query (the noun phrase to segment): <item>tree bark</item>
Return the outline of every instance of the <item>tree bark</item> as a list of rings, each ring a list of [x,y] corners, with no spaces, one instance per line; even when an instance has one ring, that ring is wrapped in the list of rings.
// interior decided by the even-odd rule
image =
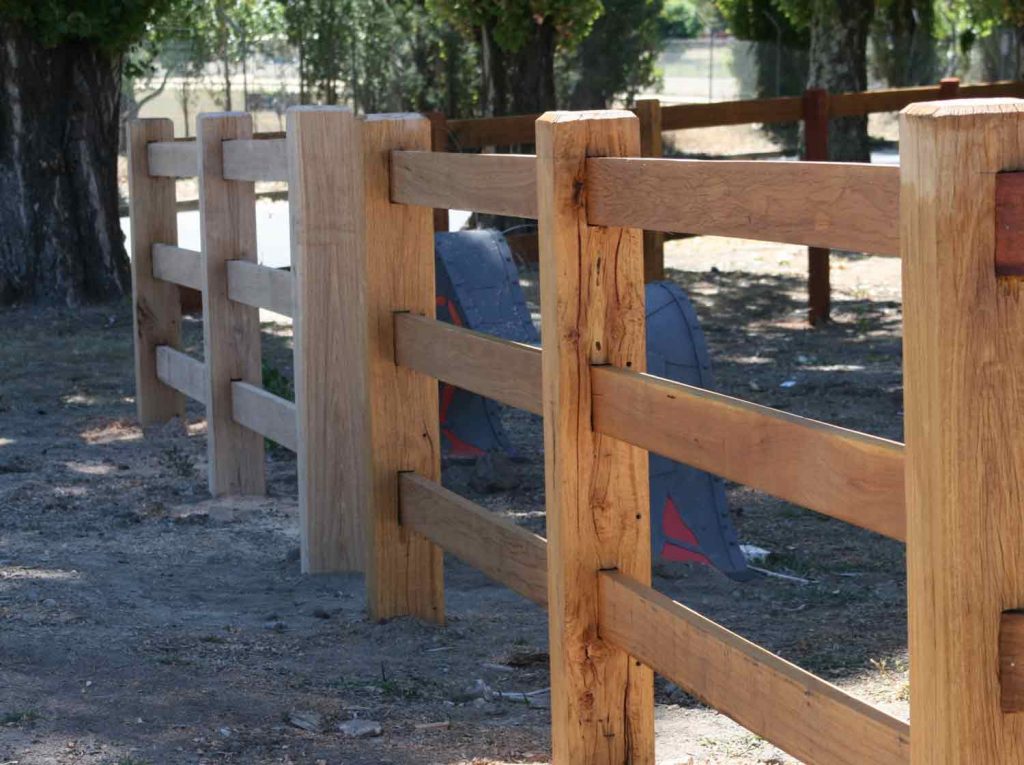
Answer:
[[[119,223],[117,173],[121,59],[83,42],[64,43],[48,49],[15,25],[0,22],[0,130],[0,285],[0,304],[30,302],[72,305],[121,297],[130,287],[130,271]]]
[[[813,0],[808,88],[825,88],[831,93],[866,90],[867,84],[866,49],[869,29],[874,9],[874,0],[844,0],[838,3],[831,0]],[[830,121],[829,152],[831,160],[865,162],[870,159],[866,117],[850,117]]]
[[[557,108],[554,68],[555,54],[557,39],[556,30],[550,17],[545,17],[542,22],[533,24],[526,44],[513,55],[514,70],[510,73],[509,82],[513,114],[526,114],[543,112]]]

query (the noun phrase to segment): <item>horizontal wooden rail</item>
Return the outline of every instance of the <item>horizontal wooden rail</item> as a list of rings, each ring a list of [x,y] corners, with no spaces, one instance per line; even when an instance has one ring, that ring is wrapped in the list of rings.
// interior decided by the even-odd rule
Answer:
[[[288,181],[288,169],[285,142],[284,138],[269,139],[254,138],[223,141],[223,153],[224,177],[229,180],[248,181]]]
[[[197,177],[197,166],[196,147],[194,141],[176,141],[154,142],[147,145],[149,174],[153,176],[183,178]]]
[[[657,231],[729,236],[898,256],[899,168],[866,164],[770,161],[739,161],[621,158],[595,158],[587,161],[586,192],[588,222],[593,225],[628,226]]]
[[[201,256],[200,252],[162,243],[155,243],[152,249],[153,277],[199,291],[203,290],[203,280]]]
[[[542,606],[547,603],[547,552],[545,539],[523,528],[415,473],[401,473],[399,482],[401,523],[489,577]]]
[[[168,346],[156,346],[156,375],[160,381],[190,398],[203,404],[207,402],[205,365],[200,361],[180,351]]]
[[[265,309],[290,317],[294,316],[294,278],[291,272],[240,260],[227,261],[228,295],[230,299],[247,305]]]
[[[500,402],[537,414],[542,414],[541,389],[541,352],[539,348],[506,340],[425,317],[404,313],[395,316],[395,357],[398,364]]]
[[[834,94],[828,96],[829,117],[834,118],[865,115],[871,113],[898,111],[912,103],[926,101],[941,100],[945,98],[939,86],[926,86]],[[998,82],[972,85],[960,85],[956,98],[985,98],[1005,96],[1018,97],[1024,95],[1024,83],[1013,81]]]
[[[661,107],[662,131],[694,128],[753,123],[771,123],[797,121],[803,119],[802,97],[780,97],[765,99],[729,101],[704,104],[684,104]]]
[[[827,515],[901,541],[906,539],[906,517],[904,501],[904,452],[901,444],[737,399],[719,393],[631,371],[608,366],[591,368],[594,430]]]
[[[232,392],[232,417],[234,421],[255,432],[293,451],[297,451],[297,430],[296,409],[294,403],[269,392],[262,388],[245,382],[235,381],[231,384]]]
[[[806,763],[828,765],[895,765],[909,762],[909,725],[850,695],[665,596],[616,572],[601,572],[599,593],[600,637],[616,645],[743,726]]]
[[[486,213],[532,218],[537,218],[535,157],[531,155],[463,154],[417,151],[396,151],[392,153],[391,174],[391,200],[396,203],[444,209],[460,209]]]

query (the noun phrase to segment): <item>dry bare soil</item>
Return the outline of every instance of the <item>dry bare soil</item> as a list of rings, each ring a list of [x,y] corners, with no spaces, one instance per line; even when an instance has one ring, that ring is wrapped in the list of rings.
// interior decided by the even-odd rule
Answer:
[[[268,497],[211,501],[206,490],[202,410],[191,406],[188,421],[144,432],[134,423],[130,310],[124,305],[67,312],[15,308],[0,315],[0,764],[320,763],[449,763],[546,762],[549,755],[548,709],[468,690],[479,679],[494,691],[535,691],[548,686],[544,612],[450,558],[446,564],[449,623],[444,629],[403,619],[375,625],[364,617],[362,581],[358,575],[303,577],[297,559],[295,462],[289,452],[268,450]],[[898,262],[852,256],[837,257],[834,324],[814,331],[803,324],[803,249],[699,238],[669,245],[673,277],[689,289],[704,323],[721,391],[896,439],[902,430]],[[764,567],[803,581],[765,576],[742,586],[702,567],[658,565],[654,584],[672,596],[890,712],[907,715],[904,571],[902,546],[740,487],[729,486],[729,501],[742,540],[773,551]],[[782,763],[791,759],[660,679],[657,686],[658,756],[661,763]],[[479,495],[468,486],[470,466],[448,465],[444,480],[451,487],[541,533],[544,526],[540,422],[533,416],[510,411],[506,421],[525,460],[516,465],[522,484],[512,492]],[[291,376],[289,328],[268,324],[264,356],[281,377]],[[354,718],[380,722],[382,736],[347,739],[336,726]],[[198,322],[185,326],[191,350],[201,352]]]

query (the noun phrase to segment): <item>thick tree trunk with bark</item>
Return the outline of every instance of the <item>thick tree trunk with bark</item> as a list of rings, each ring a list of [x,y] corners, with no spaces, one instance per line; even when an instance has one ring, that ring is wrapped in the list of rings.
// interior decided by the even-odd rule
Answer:
[[[833,93],[865,90],[867,86],[866,45],[874,8],[874,0],[845,0],[838,2],[831,0],[813,0],[808,88],[824,88]],[[870,157],[866,117],[850,117],[831,121],[829,138],[830,160],[867,162]]]
[[[531,27],[527,43],[513,56],[514,71],[510,73],[509,82],[513,114],[526,114],[543,112],[557,108],[554,68],[557,34],[552,19],[545,17],[541,23],[534,23]]]
[[[0,182],[0,304],[31,302],[73,305],[118,297],[129,291],[130,273],[119,223],[117,176],[121,61],[85,43],[66,43],[47,49],[13,25],[0,24]]]

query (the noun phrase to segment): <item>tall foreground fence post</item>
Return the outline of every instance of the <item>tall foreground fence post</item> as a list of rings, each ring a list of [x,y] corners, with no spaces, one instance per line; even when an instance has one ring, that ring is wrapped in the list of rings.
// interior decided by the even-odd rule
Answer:
[[[636,100],[635,111],[640,123],[640,153],[641,157],[661,158],[663,153],[661,107],[660,100],[655,97]],[[645,231],[643,233],[643,247],[644,277],[645,283],[664,279],[664,233],[657,231]]]
[[[827,161],[829,157],[829,120],[828,91],[820,88],[812,88],[805,91],[803,98],[803,110],[805,153],[804,159],[808,161]],[[809,321],[813,326],[829,320],[831,295],[830,278],[830,250],[826,248],[808,247],[808,279]]]
[[[133,120],[129,125],[129,200],[132,241],[132,282],[136,407],[141,426],[163,423],[176,416],[184,417],[185,401],[182,394],[161,382],[157,377],[156,347],[162,345],[180,349],[181,299],[178,286],[156,279],[153,274],[152,247],[154,243],[177,244],[175,178],[150,176],[147,145],[152,142],[173,140],[173,123],[167,119]]]
[[[585,176],[587,157],[639,155],[638,119],[630,112],[613,112],[547,113],[537,123],[537,185],[540,241],[543,378],[553,761],[558,764],[583,763],[598,765],[653,762],[653,679],[651,670],[599,637],[598,587],[600,570],[615,569],[647,585],[651,575],[647,452],[592,430],[590,364],[611,364],[639,371],[645,370],[645,326],[641,231],[587,225]]]
[[[911,703],[911,758],[913,765],[1024,763],[1024,715],[1002,713],[1000,705],[998,638],[1002,611],[1024,606],[1024,295],[1019,279],[996,275],[996,174],[1024,169],[1024,102],[1004,98],[981,101],[934,102],[911,105],[901,115],[900,247],[903,266],[907,537]]]
[[[370,428],[364,443],[371,460],[368,477],[370,493],[366,576],[370,616],[377,620],[407,614],[435,622],[444,622],[443,555],[441,549],[399,524],[398,473],[411,470],[430,480],[440,481],[440,447],[437,382],[429,377],[398,366],[394,358],[394,316],[399,311],[435,317],[433,211],[424,207],[393,204],[390,199],[390,163],[392,150],[431,150],[430,122],[418,114],[372,115],[361,122],[361,147],[363,233],[361,246],[355,253],[364,277],[355,283],[364,285],[365,295],[346,295],[354,310],[364,310],[367,336],[365,355],[350,358],[349,375],[363,369],[367,376],[365,400]]]
[[[205,367],[207,375],[207,435],[210,491],[212,495],[265,493],[264,440],[260,434],[237,423],[233,417],[231,383],[236,380],[262,387],[259,309],[231,300],[228,295],[227,264],[229,260],[257,261],[254,183],[224,179],[223,141],[252,138],[252,115],[240,113],[201,114],[197,122],[197,150],[202,250],[203,316]]]
[[[363,439],[368,430],[368,411],[351,403],[366,401],[365,376],[355,373],[355,366],[365,359],[366,317],[354,288],[363,273],[355,254],[362,249],[362,174],[350,148],[360,141],[356,120],[350,109],[335,107],[293,107],[287,112],[287,133],[292,264],[295,291],[293,325],[297,419],[297,451],[302,571],[309,573],[364,570],[366,557],[366,510],[368,503],[367,479],[370,457]]]

